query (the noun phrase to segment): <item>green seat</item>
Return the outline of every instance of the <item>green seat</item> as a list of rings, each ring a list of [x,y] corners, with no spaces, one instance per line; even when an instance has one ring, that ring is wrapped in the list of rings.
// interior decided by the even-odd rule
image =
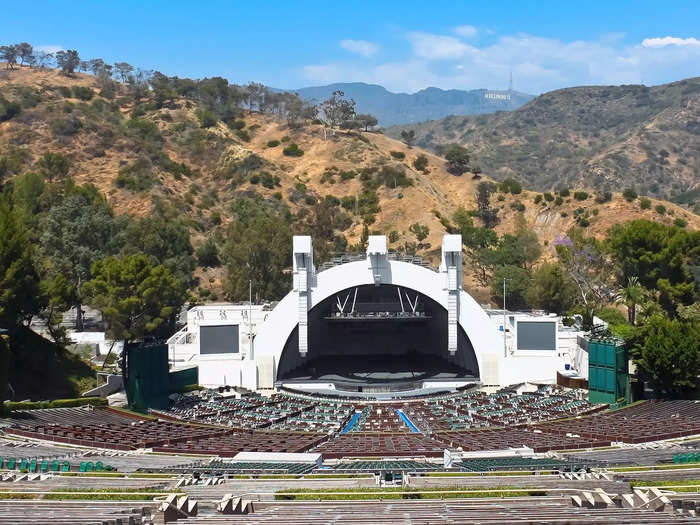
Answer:
[[[70,470],[70,464],[68,461],[64,461],[61,465],[61,472],[69,472]]]
[[[87,465],[86,462],[82,462],[81,461],[79,470],[82,474],[82,472],[86,472]]]
[[[48,460],[45,459],[41,461],[40,468],[40,472],[44,473],[48,472],[49,468],[49,464]]]
[[[29,472],[33,472],[31,473],[37,472],[38,465],[37,464],[37,460],[33,458],[29,464]]]
[[[3,468],[4,464],[4,458],[2,457],[0,457],[0,469]]]
[[[681,460],[680,459],[680,455],[678,454],[674,454],[673,456],[673,460],[674,464],[679,464]]]
[[[95,471],[99,472],[103,471],[103,464],[101,461],[97,461],[95,464]]]
[[[16,459],[14,458],[9,458],[7,464],[7,468],[11,470],[14,470],[16,466]]]
[[[22,458],[20,462],[19,469],[22,470],[28,470],[29,465],[29,461],[25,458]]]
[[[60,468],[60,463],[58,460],[54,460],[51,465],[51,471],[54,472],[58,472]]]
[[[87,462],[86,465],[86,472],[93,472],[94,470],[94,466],[93,462]]]

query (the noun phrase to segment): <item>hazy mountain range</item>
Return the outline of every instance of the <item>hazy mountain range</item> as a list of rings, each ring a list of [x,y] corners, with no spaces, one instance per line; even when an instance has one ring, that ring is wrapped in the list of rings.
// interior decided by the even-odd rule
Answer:
[[[337,83],[324,86],[308,87],[292,90],[308,101],[319,102],[327,98],[336,90],[342,90],[346,97],[355,99],[357,113],[370,113],[378,118],[380,126],[387,126],[419,122],[438,119],[451,115],[471,115],[516,109],[531,100],[534,96],[514,91],[510,92],[482,89],[465,91],[461,90],[446,90],[430,87],[411,94],[390,92],[381,86],[357,82],[351,83]]]

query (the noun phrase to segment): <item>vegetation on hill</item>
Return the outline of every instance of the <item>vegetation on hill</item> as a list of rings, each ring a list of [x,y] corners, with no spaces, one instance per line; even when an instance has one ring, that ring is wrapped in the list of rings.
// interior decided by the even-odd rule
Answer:
[[[516,111],[474,116],[451,116],[440,120],[390,128],[386,132],[397,139],[402,131],[413,130],[420,146],[432,149],[444,144],[455,143],[465,146],[485,173],[496,179],[515,178],[531,188],[550,190],[566,187],[585,187],[603,191],[633,188],[642,195],[646,194],[693,206],[699,202],[698,172],[700,168],[700,78],[693,78],[652,88],[640,85],[575,87],[554,91],[539,96]]]
[[[441,235],[461,232],[466,255],[465,284],[476,299],[501,303],[504,278],[508,308],[539,308],[566,315],[580,314],[588,327],[594,314],[613,313],[613,328],[634,341],[641,375],[673,378],[672,396],[687,391],[698,349],[678,341],[686,375],[668,374],[669,360],[658,359],[654,333],[697,326],[700,217],[674,204],[652,200],[631,189],[622,193],[566,188],[538,193],[527,191],[516,177],[505,177],[499,184],[482,174],[471,148],[456,144],[445,145],[438,156],[414,146],[417,134],[405,129],[400,142],[368,129],[369,115],[356,115],[354,102],[338,90],[316,108],[292,94],[272,92],[260,84],[233,85],[221,78],[194,80],[137,71],[124,61],[110,66],[99,59],[84,61],[69,53],[56,62],[59,70],[15,66],[0,73],[0,96],[12,109],[0,127],[0,326],[9,330],[9,345],[25,345],[21,335],[31,317],[43,316],[56,343],[65,343],[60,313],[77,307],[77,328],[81,328],[81,309],[86,303],[103,311],[110,337],[130,339],[171,334],[175,315],[185,301],[247,300],[251,280],[255,301],[280,299],[289,288],[290,235],[312,234],[317,265],[339,252],[362,252],[370,234],[386,234],[392,250],[437,260]],[[75,69],[89,69],[93,75],[75,73]]]

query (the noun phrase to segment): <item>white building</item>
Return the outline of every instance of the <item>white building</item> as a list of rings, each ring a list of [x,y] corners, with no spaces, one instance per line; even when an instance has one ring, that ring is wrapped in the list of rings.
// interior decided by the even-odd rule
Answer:
[[[230,385],[256,389],[271,389],[282,385],[300,390],[363,393],[411,393],[450,389],[471,384],[498,386],[526,381],[555,382],[557,370],[581,366],[582,362],[573,337],[561,328],[560,318],[506,312],[506,329],[503,333],[503,311],[487,311],[462,289],[462,247],[460,235],[444,235],[440,268],[434,269],[416,257],[388,253],[385,236],[370,236],[367,253],[338,258],[315,269],[311,237],[294,236],[292,289],[275,307],[260,305],[209,305],[192,308],[188,313],[187,326],[168,340],[172,366],[199,364],[199,383],[208,386]]]

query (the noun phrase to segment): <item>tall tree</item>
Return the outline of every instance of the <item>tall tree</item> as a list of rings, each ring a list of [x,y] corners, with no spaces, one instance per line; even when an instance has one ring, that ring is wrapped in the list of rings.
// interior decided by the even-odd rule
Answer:
[[[545,263],[537,268],[533,273],[531,283],[526,295],[527,301],[529,305],[546,311],[563,315],[569,312],[575,305],[577,292],[575,285],[559,263]]]
[[[642,378],[650,383],[657,394],[679,397],[694,393],[697,385],[697,377],[700,366],[700,323],[671,320],[662,315],[655,315],[636,329],[630,341],[632,357]]]
[[[323,114],[325,123],[331,128],[339,127],[342,122],[352,120],[355,114],[355,101],[351,99],[344,99],[344,92],[336,89],[328,99],[322,102],[321,107]]]
[[[446,165],[446,170],[453,175],[461,175],[470,169],[470,156],[467,149],[457,144],[448,144],[444,149],[444,156],[447,162]]]
[[[629,324],[636,325],[636,315],[637,307],[644,301],[647,294],[645,288],[639,284],[639,280],[635,275],[628,278],[627,284],[620,290],[620,299],[626,304],[628,315]]]
[[[55,53],[57,65],[62,71],[63,75],[71,76],[73,75],[80,62],[80,58],[78,52],[75,50],[62,50]]]
[[[110,257],[94,262],[91,271],[93,278],[85,284],[85,292],[90,304],[102,311],[108,327],[107,333],[112,340],[132,341],[153,334],[164,334],[174,323],[174,319],[184,303],[186,296],[186,289],[178,279],[163,265],[153,265],[145,255],[136,254],[117,257]]]
[[[688,305],[695,301],[698,296],[692,268],[700,266],[700,232],[687,230],[674,226],[667,226],[661,223],[644,220],[635,220],[612,227],[609,233],[608,247],[619,268],[619,282],[623,287],[631,277],[637,277],[640,285],[651,290],[660,291],[659,301],[670,316],[675,315],[678,304]]]
[[[414,130],[403,130],[400,135],[402,141],[406,144],[409,149],[415,144],[416,135]]]
[[[17,53],[19,59],[22,65],[26,65],[34,63],[35,56],[34,58],[33,48],[30,43],[25,42],[16,45]]]
[[[222,254],[226,267],[226,277],[224,285],[227,297],[234,301],[247,300],[250,280],[257,300],[278,300],[285,294],[289,286],[289,276],[283,271],[290,266],[292,256],[288,240],[292,233],[287,222],[277,215],[269,214],[258,214],[249,221],[236,220],[229,226]]]
[[[369,128],[377,126],[378,122],[377,118],[370,114],[358,114],[355,118],[364,128],[365,131],[368,131]]]
[[[559,261],[578,289],[577,304],[581,307],[583,314],[584,327],[590,330],[594,313],[607,304],[615,301],[619,295],[611,269],[613,265],[599,241],[592,237],[586,238],[582,229],[573,226],[566,235],[555,238],[554,243]]]
[[[77,314],[76,319],[76,329],[83,330],[82,306],[84,297],[83,286],[90,277],[91,264],[96,260],[117,252],[119,248],[116,244],[117,234],[121,228],[120,221],[116,220],[106,203],[92,201],[83,195],[69,195],[59,204],[52,207],[42,222],[42,234],[40,240],[42,251],[47,257],[47,275],[61,275],[67,280],[71,287]]]
[[[32,245],[29,241],[27,232],[20,219],[13,209],[7,197],[0,194],[0,327],[10,329],[28,320],[39,311],[42,305],[41,295],[38,285],[39,277],[33,263]]]
[[[129,77],[134,70],[134,68],[131,64],[124,62],[119,62],[114,64],[114,70],[119,77],[122,83],[126,83],[128,81]]]
[[[6,62],[6,69],[14,69],[14,67],[17,63],[18,54],[18,50],[16,45],[5,45],[0,47],[0,58]]]

